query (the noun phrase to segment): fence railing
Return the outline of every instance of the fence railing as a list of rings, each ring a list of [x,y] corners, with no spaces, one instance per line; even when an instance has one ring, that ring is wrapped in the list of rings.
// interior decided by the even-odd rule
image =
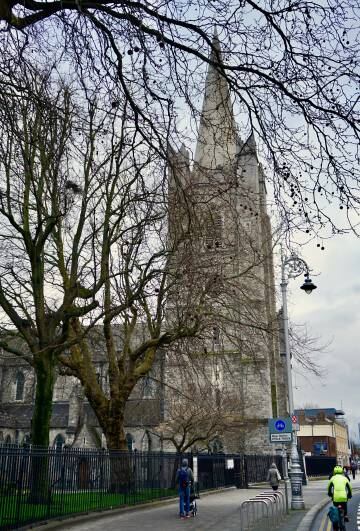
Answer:
[[[176,472],[184,455],[160,452],[123,452],[100,449],[18,447],[14,445],[2,445],[0,449],[0,531],[5,531],[40,521],[95,510],[103,510],[128,505],[136,504],[177,495],[175,481]],[[234,486],[245,489],[250,483],[265,481],[267,472],[271,462],[275,460],[281,471],[281,459],[268,456],[254,456],[226,454],[186,454],[191,467],[196,467],[199,489],[206,490]]]

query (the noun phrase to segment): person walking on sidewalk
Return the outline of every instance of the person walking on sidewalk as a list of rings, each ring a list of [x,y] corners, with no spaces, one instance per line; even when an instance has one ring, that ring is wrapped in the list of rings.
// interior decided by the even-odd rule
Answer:
[[[357,463],[353,460],[351,463],[351,470],[353,478],[354,481],[356,477],[357,466]]]
[[[268,471],[267,478],[267,480],[274,491],[278,490],[278,488],[281,478],[281,476],[277,467],[275,463],[272,463]]]
[[[193,481],[193,473],[191,469],[188,465],[188,459],[183,459],[181,468],[177,469],[176,480],[176,484],[178,484],[179,501],[180,511],[180,518],[189,518],[190,506],[190,491],[191,485]]]

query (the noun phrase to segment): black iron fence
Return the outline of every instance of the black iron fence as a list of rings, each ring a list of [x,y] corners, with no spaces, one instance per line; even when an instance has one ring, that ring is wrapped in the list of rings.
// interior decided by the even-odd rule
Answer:
[[[319,456],[305,456],[306,467],[306,471],[308,476],[328,476],[333,470],[336,464],[336,457]]]
[[[102,510],[160,499],[177,495],[175,481],[176,471],[183,457],[173,453],[129,452],[119,452],[95,449],[57,448],[45,449],[4,445],[0,447],[0,531],[15,529],[38,521],[96,510]],[[222,454],[214,455],[200,454],[196,455],[186,454],[190,467],[196,469],[200,491],[232,486],[244,489],[250,483],[265,481],[269,466],[274,459],[281,471],[281,458],[268,456],[253,456]]]

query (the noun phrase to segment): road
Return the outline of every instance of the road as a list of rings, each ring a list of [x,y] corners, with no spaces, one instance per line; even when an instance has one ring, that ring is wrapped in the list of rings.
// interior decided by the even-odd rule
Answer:
[[[346,524],[346,531],[360,531],[360,492],[354,492],[353,498],[349,501],[348,506],[348,510],[350,522]],[[332,531],[331,523],[327,517],[327,512],[329,508],[330,502],[321,512],[318,516],[312,528],[312,531]]]

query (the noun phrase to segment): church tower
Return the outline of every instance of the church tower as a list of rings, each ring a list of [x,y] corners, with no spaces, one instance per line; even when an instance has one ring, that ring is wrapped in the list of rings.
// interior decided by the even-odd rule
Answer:
[[[228,82],[214,63],[221,64],[221,48],[215,33],[206,79],[204,97],[193,161],[184,145],[178,153],[173,153],[170,166],[169,201],[169,232],[172,240],[179,242],[171,265],[177,276],[174,300],[168,305],[169,320],[185,310],[191,318],[190,303],[194,305],[193,319],[201,313],[201,326],[196,338],[186,341],[167,357],[165,381],[171,389],[183,376],[189,385],[188,391],[196,400],[209,401],[209,418],[211,414],[211,403],[222,418],[216,438],[227,452],[268,453],[271,449],[268,442],[267,425],[268,418],[285,414],[284,368],[280,353],[275,301],[275,293],[270,220],[266,210],[266,192],[264,171],[258,159],[256,141],[252,133],[246,141],[240,139],[237,129]],[[165,407],[165,415],[171,416],[171,406]],[[201,386],[201,394],[197,395],[196,386]]]

